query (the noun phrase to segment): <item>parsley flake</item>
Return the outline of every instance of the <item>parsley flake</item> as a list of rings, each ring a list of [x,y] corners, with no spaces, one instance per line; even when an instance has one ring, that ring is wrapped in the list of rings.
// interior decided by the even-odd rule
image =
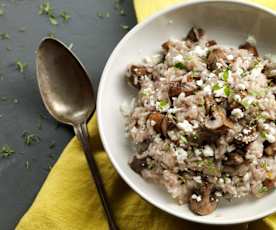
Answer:
[[[174,66],[174,67],[182,70],[186,68],[184,64],[180,62],[177,62]]]
[[[61,10],[60,17],[64,18],[63,19],[63,22],[68,22],[71,18],[71,16],[67,11],[63,10],[62,12]]]
[[[16,66],[20,73],[23,73],[27,67],[29,65],[25,63],[24,63],[19,60],[16,61]]]
[[[0,36],[1,40],[9,40],[10,39],[10,35],[7,33],[0,33]]]
[[[8,145],[3,145],[0,151],[0,155],[4,158],[6,158],[14,154],[16,152]]]
[[[23,140],[24,138],[24,142],[26,145],[30,145],[28,146],[35,144],[33,143],[38,143],[40,141],[40,137],[34,134],[31,134],[27,132],[24,132],[22,136]]]
[[[121,24],[120,27],[124,30],[128,31],[130,28],[129,26],[125,24]]]
[[[221,89],[221,88],[217,82],[214,86],[213,84],[212,90],[214,91],[218,91],[217,90]]]

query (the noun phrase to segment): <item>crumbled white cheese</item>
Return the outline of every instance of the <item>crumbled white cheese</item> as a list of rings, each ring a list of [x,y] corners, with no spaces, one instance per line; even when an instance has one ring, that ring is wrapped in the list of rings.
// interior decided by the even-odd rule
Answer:
[[[227,59],[231,61],[232,59],[233,61],[234,57],[232,54],[228,54],[230,55],[227,55]]]
[[[196,156],[200,156],[202,153],[203,152],[199,149],[195,149],[194,152]]]
[[[156,55],[153,55],[149,57],[145,57],[144,60],[145,63],[151,65],[155,65],[161,62],[162,60],[162,55],[158,54],[154,54]]]
[[[222,193],[217,191],[216,193],[215,191],[215,194],[217,197],[221,197],[222,195]]]
[[[183,56],[179,54],[177,55],[174,57],[173,56],[172,62],[173,60],[173,64],[175,64],[181,62],[181,64],[184,60]]]
[[[155,126],[156,124],[156,122],[154,120],[150,120],[150,124],[151,126]]]
[[[216,65],[218,69],[222,68],[223,66],[220,62],[216,62]]]
[[[231,183],[231,179],[229,178],[225,178],[225,182],[226,184],[230,184]]]
[[[193,179],[194,181],[201,184],[202,182],[201,176],[194,176]]]
[[[208,48],[204,47],[204,48],[200,46],[195,46],[193,52],[195,54],[201,57],[206,56],[208,51]]]
[[[222,184],[224,183],[224,179],[223,178],[219,178],[218,181],[221,185]]]
[[[202,200],[201,195],[192,194],[191,198],[197,201],[198,202],[200,202]]]
[[[237,88],[241,90],[245,90],[246,88],[246,86],[244,84],[240,83],[237,85]]]
[[[167,133],[171,140],[175,141],[178,140],[178,137],[175,131],[173,130],[168,131]]]
[[[224,87],[217,90],[214,91],[215,97],[227,97],[225,94],[225,88]]]
[[[250,173],[247,172],[243,177],[243,181],[246,182],[250,179]]]
[[[252,104],[255,100],[255,97],[253,96],[247,96],[242,99],[242,104],[248,106]]]
[[[188,154],[187,151],[186,151],[182,148],[177,148],[175,151],[176,157],[178,162],[182,162],[187,159]]]
[[[237,108],[236,108],[231,111],[231,115],[232,115],[237,118],[239,119],[244,117],[244,114],[241,109]]]
[[[214,156],[214,151],[209,145],[205,145],[203,149],[203,154],[205,157],[209,157]]]
[[[275,136],[271,134],[267,134],[269,135],[266,135],[266,140],[271,143],[274,143],[276,140]]]
[[[196,84],[201,87],[203,84],[203,80],[198,80],[197,79]]]
[[[235,145],[231,145],[227,146],[227,152],[231,152],[236,149]]]
[[[203,89],[204,95],[206,95],[207,96],[212,94],[212,89],[210,85],[206,85]]]
[[[233,97],[234,100],[238,102],[241,102],[241,96],[237,94],[236,93]]]
[[[177,127],[180,129],[184,130],[185,132],[189,133],[193,132],[193,126],[186,120],[185,120],[182,122],[177,123]]]

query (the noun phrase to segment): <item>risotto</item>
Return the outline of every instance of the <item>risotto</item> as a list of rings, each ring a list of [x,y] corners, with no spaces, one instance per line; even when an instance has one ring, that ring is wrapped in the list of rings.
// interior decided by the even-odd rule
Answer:
[[[223,47],[214,40],[209,40],[203,30],[199,28],[192,28],[184,40],[170,39],[163,44],[161,52],[145,59],[144,64],[130,65],[126,74],[128,82],[137,89],[137,95],[130,104],[123,104],[121,108],[126,121],[126,134],[136,148],[129,162],[130,167],[145,179],[159,184],[165,187],[169,194],[181,205],[187,203],[191,211],[199,215],[206,215],[212,213],[223,198],[230,201],[234,198],[239,198],[250,195],[260,198],[276,187],[276,103],[275,99],[276,89],[276,64],[271,57],[260,57],[256,48],[256,40],[250,36],[247,41],[238,48]]]

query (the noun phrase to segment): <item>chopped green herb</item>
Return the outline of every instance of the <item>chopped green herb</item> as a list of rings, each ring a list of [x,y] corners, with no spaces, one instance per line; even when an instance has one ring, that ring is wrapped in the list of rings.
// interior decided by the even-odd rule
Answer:
[[[58,22],[55,16],[51,15],[49,18],[50,23],[53,25],[58,25]]]
[[[267,169],[267,163],[264,161],[260,163],[260,167],[264,169]]]
[[[221,89],[221,88],[217,82],[212,88],[213,91],[217,91],[217,90]]]
[[[259,187],[261,188],[257,191],[260,193],[265,193],[269,191],[269,189],[265,186],[261,186],[263,187]]]
[[[28,146],[35,144],[33,143],[38,143],[40,141],[40,137],[34,134],[31,134],[27,132],[24,132],[22,136],[23,140],[24,138],[24,142],[26,145],[30,145]]]
[[[265,132],[264,130],[260,132],[260,136],[264,139],[268,138],[267,137],[267,132]]]
[[[18,31],[21,32],[25,32],[26,31],[26,27],[20,27]]]
[[[120,27],[124,30],[129,30],[131,28],[129,26],[125,24],[121,24]]]
[[[29,169],[30,168],[30,164],[29,160],[26,160],[25,163],[25,168]]]
[[[229,75],[229,69],[226,69],[223,73],[223,80],[227,82]]]
[[[187,144],[188,142],[187,138],[184,136],[180,136],[180,143],[183,144]]]
[[[4,158],[8,157],[14,154],[16,152],[8,145],[3,145],[0,151],[0,155]]]
[[[63,19],[63,22],[68,22],[70,20],[71,16],[67,11],[63,10],[64,11],[61,11],[60,15]]]
[[[9,99],[5,96],[1,96],[0,100],[1,98],[1,101],[7,101]]]
[[[0,36],[1,40],[9,40],[10,39],[10,35],[7,33],[0,33]]]
[[[14,98],[13,101],[13,103],[17,104],[19,101],[17,98]]]
[[[50,149],[52,149],[56,147],[56,142],[54,141],[53,140],[49,146]]]
[[[27,64],[22,62],[19,60],[16,61],[16,66],[20,73],[23,73],[27,67],[28,65]]]
[[[53,14],[53,8],[50,3],[49,1],[43,1],[45,2],[41,3],[40,7],[39,12],[40,15],[44,14],[50,16]]]
[[[44,115],[40,114],[39,117],[38,123],[38,127],[36,127],[40,130],[42,130],[42,120],[45,120],[46,118]]]
[[[186,68],[184,64],[180,62],[179,62],[175,64],[174,67],[182,70]]]
[[[160,100],[159,103],[159,108],[162,110],[166,109],[166,108],[169,104],[167,100]]]
[[[3,16],[5,13],[4,4],[1,4],[0,7],[0,16]]]
[[[49,32],[47,35],[48,37],[53,38],[55,37],[55,33],[53,32]]]
[[[110,18],[110,13],[108,12],[97,12],[97,14],[98,18],[102,19],[106,18]]]
[[[231,92],[231,89],[229,85],[228,85],[224,87],[224,93],[226,96],[230,96]]]
[[[120,9],[119,14],[122,16],[126,16],[126,14],[124,10],[125,9]]]

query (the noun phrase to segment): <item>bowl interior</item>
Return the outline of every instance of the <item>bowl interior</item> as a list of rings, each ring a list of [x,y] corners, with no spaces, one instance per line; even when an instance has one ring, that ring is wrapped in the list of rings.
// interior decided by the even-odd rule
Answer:
[[[219,44],[236,47],[240,44],[244,42],[249,34],[256,38],[258,50],[261,54],[276,53],[276,33],[271,29],[276,27],[276,16],[271,12],[255,6],[237,2],[203,1],[199,1],[176,6],[140,24],[127,34],[113,52],[106,66],[102,77],[98,94],[98,119],[101,137],[106,150],[113,164],[119,173],[130,186],[144,198],[156,206],[170,213],[182,218],[198,222],[214,224],[227,224],[243,222],[259,218],[276,211],[276,191],[269,194],[263,198],[258,200],[251,198],[221,203],[216,211],[210,215],[202,217],[197,216],[187,209],[187,205],[179,206],[163,189],[156,185],[145,181],[138,175],[131,170],[128,165],[128,160],[132,153],[129,143],[124,134],[124,119],[120,112],[120,104],[125,101],[129,101],[136,93],[125,83],[124,74],[128,64],[140,62],[145,57],[160,51],[161,44],[169,38],[183,38],[192,26],[202,27],[206,31],[208,36],[216,40]]]

